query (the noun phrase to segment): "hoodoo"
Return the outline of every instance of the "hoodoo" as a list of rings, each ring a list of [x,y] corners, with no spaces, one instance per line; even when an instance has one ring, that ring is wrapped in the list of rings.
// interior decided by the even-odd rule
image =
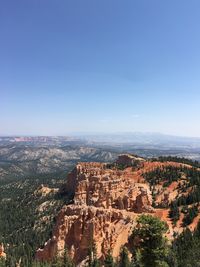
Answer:
[[[73,204],[64,206],[59,213],[53,231],[52,237],[45,245],[43,249],[38,249],[35,257],[39,260],[45,260],[49,261],[56,256],[62,256],[66,247],[73,261],[78,264],[85,260],[88,254],[88,249],[93,241],[96,244],[97,256],[100,260],[104,259],[106,255],[110,250],[115,258],[119,256],[121,246],[127,246],[129,249],[129,238],[136,223],[136,219],[140,214],[145,213],[159,217],[167,222],[169,226],[168,235],[171,239],[175,230],[168,216],[170,198],[173,199],[177,195],[181,181],[174,183],[173,181],[169,187],[163,187],[163,181],[159,180],[153,183],[149,180],[148,175],[159,169],[163,171],[166,168],[181,168],[190,169],[189,165],[173,162],[168,162],[150,161],[130,155],[121,155],[115,162],[111,164],[91,162],[79,162],[68,176],[66,184],[62,188],[62,194],[67,194],[72,196]],[[162,208],[163,202],[168,204],[168,208]],[[179,231],[182,231],[182,227],[179,227]],[[166,202],[166,195],[168,199]]]

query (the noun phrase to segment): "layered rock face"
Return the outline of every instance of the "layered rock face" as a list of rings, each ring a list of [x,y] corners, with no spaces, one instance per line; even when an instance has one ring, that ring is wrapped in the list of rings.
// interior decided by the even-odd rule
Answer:
[[[83,261],[87,256],[91,242],[95,242],[97,249],[97,254],[98,258],[103,259],[110,249],[114,257],[118,256],[122,245],[128,244],[128,240],[136,221],[138,214],[144,212],[153,212],[151,195],[149,185],[130,167],[120,171],[116,168],[110,169],[105,163],[79,163],[75,168],[68,176],[66,186],[62,189],[73,195],[74,204],[63,207],[58,216],[56,224],[54,228],[52,238],[45,244],[44,248],[37,251],[36,258],[40,260],[50,260],[57,255],[62,256],[64,252],[65,248],[67,248],[71,256],[77,264]]]
[[[168,187],[163,184],[169,180],[162,179],[153,186],[149,184],[148,179],[145,181],[146,174],[159,169],[161,174],[166,167],[184,169],[191,168],[190,165],[174,162],[144,161],[146,160],[130,155],[121,155],[113,164],[80,162],[69,175],[66,183],[60,191],[61,193],[71,195],[73,199],[73,204],[63,207],[57,217],[56,224],[53,230],[52,238],[45,244],[44,248],[37,251],[36,256],[37,260],[51,260],[56,256],[62,256],[66,247],[78,267],[87,259],[88,250],[93,242],[96,244],[97,253],[97,257],[103,260],[108,251],[112,251],[114,258],[118,257],[121,246],[131,247],[129,238],[136,223],[137,216],[143,213],[151,213],[167,223],[169,227],[167,234],[168,238],[173,238],[175,232],[180,232],[184,229],[182,225],[183,219],[182,213],[176,227],[175,227],[169,217],[169,206],[171,202],[179,196],[186,193],[180,190],[181,186],[186,180],[185,175],[182,174],[176,182],[172,180]],[[190,226],[193,231],[198,222],[200,215],[198,215]],[[154,193],[154,210],[153,206],[151,193]],[[187,189],[192,191],[192,188]],[[45,189],[45,192],[49,190]]]
[[[152,201],[151,195],[148,184],[142,181],[138,182],[135,178],[134,173],[130,168],[125,169],[127,170],[122,171],[115,169],[110,169],[106,168],[106,164],[98,163],[79,163],[76,167],[72,173],[68,177],[66,188],[69,192],[73,192],[74,196],[74,204],[79,205],[85,204],[86,205],[105,208],[106,209],[113,208],[122,210],[142,212],[147,212],[151,209]]]
[[[82,261],[87,257],[89,248],[94,240],[96,244],[97,254],[97,258],[103,258],[106,253],[111,249],[115,257],[119,255],[120,247],[128,242],[128,238],[131,233],[132,229],[135,224],[135,219],[136,215],[128,212],[111,209],[95,208],[97,207],[82,205],[70,205],[64,207],[61,211],[57,219],[57,222],[53,232],[53,238],[46,243],[44,249],[39,249],[37,252],[36,258],[40,260],[51,260],[53,255],[57,255],[62,256],[65,248],[67,248],[71,257],[78,263]]]

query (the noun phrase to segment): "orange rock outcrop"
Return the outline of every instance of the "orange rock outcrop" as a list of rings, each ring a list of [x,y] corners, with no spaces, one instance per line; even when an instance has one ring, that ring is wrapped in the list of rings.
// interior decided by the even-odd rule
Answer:
[[[36,259],[45,260],[51,260],[53,255],[57,255],[62,256],[66,246],[72,258],[78,263],[82,261],[87,257],[89,248],[94,240],[96,244],[97,254],[98,258],[102,258],[109,250],[112,250],[115,257],[119,255],[120,246],[128,242],[128,238],[132,231],[134,225],[136,215],[129,212],[112,209],[97,208],[93,206],[79,205],[70,205],[64,207],[61,211],[58,216],[56,225],[54,229],[52,239],[47,242],[44,248],[37,251]]]
[[[45,245],[43,249],[39,249],[36,254],[36,258],[40,260],[50,260],[56,255],[62,255],[66,247],[77,264],[83,261],[87,256],[91,242],[96,242],[97,254],[98,258],[103,258],[110,249],[114,257],[118,257],[121,246],[128,243],[128,239],[136,222],[137,213],[146,212],[153,212],[152,203],[152,199],[148,184],[142,179],[137,180],[131,167],[124,170],[118,170],[117,168],[109,169],[105,163],[83,163],[79,163],[69,175],[65,186],[62,190],[73,196],[74,204],[65,206],[60,212],[57,218],[56,224],[54,228],[52,237]]]
[[[3,244],[0,244],[0,258],[6,258],[6,253],[4,252],[4,248]]]
[[[167,221],[169,225],[169,235],[173,235],[173,227],[168,217],[168,210],[154,209],[152,206],[152,197],[149,183],[144,179],[143,174],[158,168],[162,168],[166,166],[182,166],[178,163],[167,162],[163,163],[146,161],[143,159],[127,155],[122,155],[111,168],[107,163],[90,163],[84,162],[77,164],[73,171],[68,175],[67,182],[62,188],[60,192],[73,196],[73,204],[64,206],[58,215],[51,239],[45,244],[44,248],[37,251],[36,256],[37,260],[51,260],[55,255],[62,256],[66,247],[71,256],[77,264],[86,259],[91,242],[95,242],[97,249],[97,254],[98,258],[103,259],[108,251],[112,251],[114,257],[118,257],[121,246],[128,245],[129,237],[136,222],[137,216],[142,213],[150,213]],[[164,201],[169,202],[169,197],[176,194],[178,184],[174,183],[168,190],[162,189],[162,185],[158,185],[160,193],[155,201],[156,204],[160,204]],[[126,166],[125,170],[118,169],[117,164],[121,164]]]
[[[66,186],[66,190],[69,194],[73,192],[74,198],[74,204],[79,205],[85,205],[105,208],[106,209],[113,208],[121,210],[133,211],[142,212],[148,212],[151,208],[152,202],[151,193],[148,184],[142,181],[138,182],[135,178],[134,173],[130,168],[123,171],[115,169],[110,169],[106,167],[106,164],[102,163],[79,163],[73,171],[68,177]]]

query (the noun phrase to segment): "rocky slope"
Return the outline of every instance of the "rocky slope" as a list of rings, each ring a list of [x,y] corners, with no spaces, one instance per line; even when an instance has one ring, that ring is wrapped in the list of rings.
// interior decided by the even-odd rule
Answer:
[[[77,265],[86,259],[91,242],[95,242],[97,249],[97,255],[99,259],[103,259],[108,251],[112,251],[114,257],[118,257],[121,246],[125,246],[129,247],[129,238],[136,223],[136,218],[142,213],[149,213],[166,221],[169,227],[168,237],[172,239],[175,232],[183,230],[182,220],[184,216],[180,216],[178,223],[174,225],[169,217],[169,208],[172,201],[177,198],[185,194],[184,190],[180,190],[182,183],[187,178],[183,175],[193,168],[190,164],[168,161],[164,162],[156,161],[149,161],[130,155],[121,155],[114,164],[98,163],[78,163],[74,169],[68,176],[67,182],[61,189],[62,194],[71,194],[73,199],[73,204],[64,206],[58,214],[52,237],[45,245],[43,249],[39,249],[36,254],[37,260],[50,260],[57,255],[62,256],[66,247]],[[155,181],[147,176],[159,170],[161,178],[162,171],[166,176],[165,180],[159,179]],[[194,221],[190,226],[193,229],[196,225],[198,221],[196,217]],[[171,178],[171,174],[174,175],[178,173],[177,180]],[[163,186],[166,181],[170,184],[167,186]],[[171,171],[169,176],[169,170]],[[167,180],[170,177],[170,181]]]

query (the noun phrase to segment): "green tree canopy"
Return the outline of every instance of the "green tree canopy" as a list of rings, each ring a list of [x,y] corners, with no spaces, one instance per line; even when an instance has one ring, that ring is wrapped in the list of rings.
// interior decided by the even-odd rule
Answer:
[[[112,256],[111,251],[109,251],[105,258],[104,262],[104,266],[107,267],[114,267],[114,261]]]
[[[119,265],[117,266],[122,267],[130,267],[131,264],[129,259],[128,252],[127,248],[126,247],[122,247],[121,249],[120,256]]]
[[[167,230],[166,224],[159,219],[150,215],[143,215],[138,218],[138,223],[136,227],[133,231],[133,236],[132,234],[134,244],[134,248],[135,261],[139,263],[141,267],[167,267],[168,265],[165,260],[168,254],[168,249],[167,240],[164,236]]]

